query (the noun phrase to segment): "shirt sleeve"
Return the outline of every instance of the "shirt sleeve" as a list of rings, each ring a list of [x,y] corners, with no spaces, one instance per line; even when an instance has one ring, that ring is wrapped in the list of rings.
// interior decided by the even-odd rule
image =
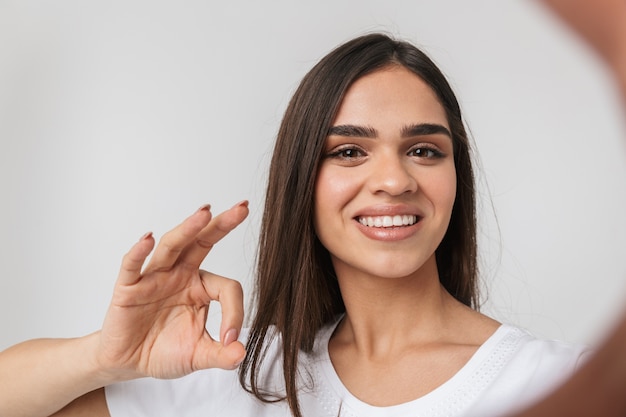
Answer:
[[[506,415],[538,401],[551,393],[580,367],[588,358],[590,351],[586,346],[567,343],[557,341],[536,339],[527,333],[520,344],[519,349],[475,405],[470,416],[493,415]]]
[[[107,406],[112,417],[167,416],[215,416],[232,415],[225,412],[229,409],[229,405],[237,401],[247,400],[247,394],[239,384],[236,371],[228,371],[216,369],[200,371],[178,379],[164,380],[145,378],[115,384],[105,387]]]

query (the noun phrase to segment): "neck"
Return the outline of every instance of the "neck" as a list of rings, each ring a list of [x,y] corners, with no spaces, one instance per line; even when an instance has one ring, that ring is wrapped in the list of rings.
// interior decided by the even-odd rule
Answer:
[[[366,355],[386,354],[395,347],[402,348],[401,344],[410,343],[427,343],[441,338],[451,324],[452,316],[451,312],[463,307],[447,293],[440,283],[434,256],[421,269],[411,276],[399,278],[375,277],[358,273],[344,273],[337,271],[339,284],[346,309],[346,317],[334,336],[343,343],[353,344]]]

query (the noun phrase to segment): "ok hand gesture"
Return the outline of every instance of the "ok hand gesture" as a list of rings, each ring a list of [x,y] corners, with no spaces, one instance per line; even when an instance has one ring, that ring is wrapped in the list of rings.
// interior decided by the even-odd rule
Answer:
[[[124,257],[110,307],[100,334],[100,344],[98,351],[99,369],[109,369],[119,379],[149,376],[160,378],[176,378],[197,370],[214,367],[233,370],[245,357],[245,348],[237,340],[243,321],[243,294],[239,282],[198,269],[201,263],[213,246],[244,220],[248,213],[247,201],[243,201],[213,218],[209,206],[202,207],[178,226],[164,235],[156,247],[149,263],[144,267],[146,259],[156,243],[150,232],[137,242]],[[211,301],[218,301],[223,309],[219,341],[214,340],[204,328]]]

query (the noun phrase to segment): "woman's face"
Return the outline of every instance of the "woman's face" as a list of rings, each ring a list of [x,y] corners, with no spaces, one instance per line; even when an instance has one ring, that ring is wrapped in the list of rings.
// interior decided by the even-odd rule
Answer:
[[[453,145],[445,112],[433,91],[418,77],[404,67],[391,66],[358,79],[347,91],[326,141],[325,153],[321,162],[315,190],[315,225],[317,236],[330,254],[337,274],[364,274],[380,277],[405,277],[418,273],[426,263],[435,266],[434,254],[448,227],[456,192],[456,179],[453,155]]]

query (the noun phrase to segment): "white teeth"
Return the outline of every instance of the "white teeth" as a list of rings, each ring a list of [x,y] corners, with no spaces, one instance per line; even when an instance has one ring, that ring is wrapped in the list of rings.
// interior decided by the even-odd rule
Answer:
[[[392,227],[406,226],[411,225],[417,222],[417,216],[413,215],[396,215],[394,216],[375,216],[359,217],[358,220],[362,225],[369,227],[385,228]]]

